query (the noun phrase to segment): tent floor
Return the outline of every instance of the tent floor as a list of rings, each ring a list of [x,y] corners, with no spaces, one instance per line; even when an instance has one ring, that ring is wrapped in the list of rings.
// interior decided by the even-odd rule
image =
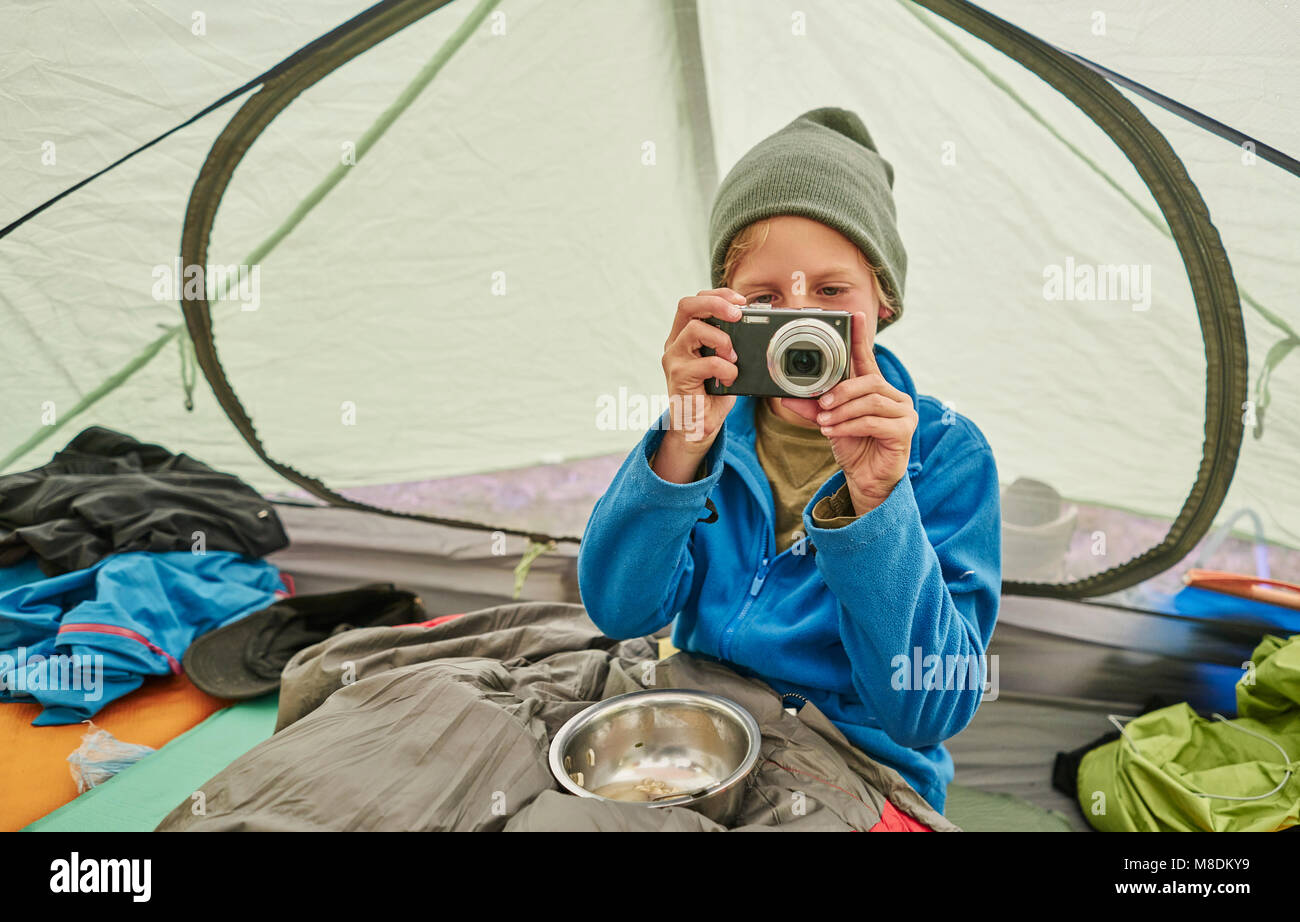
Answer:
[[[1030,700],[1014,700],[1005,697],[984,702],[967,728],[944,743],[951,753],[957,769],[945,813],[961,826],[965,815],[957,788],[1012,795],[1043,809],[1056,812],[1074,831],[1090,831],[1075,800],[1051,787],[1051,774],[1056,752],[1075,749],[1113,729],[1106,718],[1105,711],[1064,706]],[[976,826],[972,821],[962,827],[977,831],[1020,827],[993,824]]]

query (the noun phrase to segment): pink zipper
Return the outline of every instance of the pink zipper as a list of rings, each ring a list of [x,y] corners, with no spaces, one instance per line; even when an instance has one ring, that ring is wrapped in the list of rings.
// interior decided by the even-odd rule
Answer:
[[[154,653],[163,656],[167,661],[172,673],[178,675],[182,673],[181,665],[168,653],[137,632],[120,626],[114,625],[86,623],[75,623],[77,624],[62,625],[59,629],[58,633],[83,631],[87,632],[102,633],[127,637],[135,640],[143,644]]]

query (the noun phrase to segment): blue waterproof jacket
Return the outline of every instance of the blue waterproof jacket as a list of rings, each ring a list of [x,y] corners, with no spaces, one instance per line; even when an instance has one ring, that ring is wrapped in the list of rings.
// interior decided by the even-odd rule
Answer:
[[[668,411],[647,431],[593,509],[580,546],[578,573],[582,602],[601,631],[616,640],[652,634],[674,620],[672,643],[679,649],[725,661],[742,674],[762,679],[780,693],[805,697],[825,713],[855,746],[898,772],[941,813],[955,769],[943,742],[969,724],[984,693],[983,674],[962,676],[963,665],[982,664],[998,611],[1001,583],[1000,487],[991,447],[973,422],[929,396],[918,396],[909,374],[893,353],[876,344],[875,357],[885,379],[911,397],[919,417],[906,474],[883,503],[843,528],[818,528],[810,515],[817,502],[842,487],[846,476],[839,470],[821,486],[802,512],[807,540],[776,554],[772,489],[755,452],[754,412],[758,398],[738,397],[707,455],[709,475],[687,485],[664,481],[648,465],[670,422]],[[717,509],[717,519],[707,523],[706,499]]]
[[[267,607],[285,593],[278,567],[264,560],[221,550],[198,554],[187,551],[161,552],[135,551],[107,555],[89,567],[46,578],[32,557],[11,568],[0,568],[0,701],[36,701],[44,707],[33,726],[70,724],[92,717],[108,703],[142,686],[146,676],[180,673],[184,651],[197,636]]]

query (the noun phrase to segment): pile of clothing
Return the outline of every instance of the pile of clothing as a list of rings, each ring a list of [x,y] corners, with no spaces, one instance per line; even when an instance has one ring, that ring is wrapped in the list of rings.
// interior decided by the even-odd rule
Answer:
[[[37,701],[43,708],[34,725],[71,724],[90,718],[109,703],[140,687],[146,676],[180,673],[182,658],[196,637],[260,610],[293,593],[275,566],[260,558],[289,544],[285,529],[270,504],[251,487],[192,458],[106,428],[90,427],[81,432],[45,466],[0,477],[0,701]]]
[[[9,756],[0,764],[0,830],[22,829],[163,746],[236,699],[259,697],[277,689],[281,668],[296,651],[351,627],[420,622],[427,616],[417,596],[381,582],[327,595],[296,595],[292,578],[265,558],[290,542],[272,505],[244,482],[190,457],[100,426],[83,430],[42,468],[0,476],[0,740]]]

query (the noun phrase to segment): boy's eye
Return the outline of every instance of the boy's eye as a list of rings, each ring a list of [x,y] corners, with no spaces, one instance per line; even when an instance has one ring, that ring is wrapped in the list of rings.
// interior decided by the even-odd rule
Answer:
[[[834,296],[843,293],[844,289],[843,287],[833,286],[824,286],[818,290],[827,296]]]
[[[759,294],[746,299],[752,303],[771,303],[772,295],[770,294]]]

